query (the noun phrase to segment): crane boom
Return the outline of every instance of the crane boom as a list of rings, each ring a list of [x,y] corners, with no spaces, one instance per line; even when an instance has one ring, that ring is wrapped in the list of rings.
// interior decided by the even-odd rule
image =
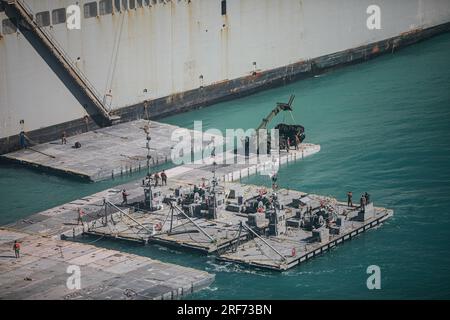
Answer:
[[[295,95],[291,95],[288,103],[280,103],[278,102],[275,108],[271,111],[267,117],[262,120],[261,124],[257,127],[256,132],[257,132],[261,129],[267,129],[267,126],[270,121],[281,111],[292,111],[292,104],[295,98]]]
[[[251,140],[258,145],[257,152],[259,154],[259,144],[258,140],[259,134],[259,130],[267,130],[268,123],[277,115],[282,111],[292,111],[292,105],[296,95],[291,95],[288,103],[282,103],[278,102],[273,110],[264,118],[260,124],[256,129],[256,131],[252,133],[252,137],[248,136],[245,137],[244,148],[245,146],[245,155],[248,156],[250,152],[250,140]],[[284,149],[286,144],[288,146],[291,141],[297,146],[300,142],[301,144],[305,138],[304,127],[300,125],[295,124],[291,125],[280,123],[274,129],[278,130],[279,136],[279,140],[277,144],[276,144],[279,148]],[[269,154],[272,147],[270,139],[270,135],[267,140],[267,148],[266,150]],[[236,155],[239,149],[235,146],[235,153]],[[251,139],[256,137],[254,136],[258,134],[257,140]]]

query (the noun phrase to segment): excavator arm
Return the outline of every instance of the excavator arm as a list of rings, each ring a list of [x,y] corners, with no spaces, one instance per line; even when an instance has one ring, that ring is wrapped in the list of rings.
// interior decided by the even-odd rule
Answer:
[[[261,129],[267,129],[267,126],[270,121],[277,115],[282,111],[292,111],[292,104],[295,98],[295,95],[291,95],[288,103],[280,103],[278,102],[275,108],[271,111],[267,117],[263,119],[260,125],[256,128],[256,132],[257,132]]]

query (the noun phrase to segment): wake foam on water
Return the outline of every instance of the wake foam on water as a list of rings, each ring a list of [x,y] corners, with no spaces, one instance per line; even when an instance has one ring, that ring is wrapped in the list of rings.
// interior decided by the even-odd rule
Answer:
[[[235,273],[250,274],[257,275],[263,277],[274,277],[273,273],[270,271],[258,268],[250,268],[231,262],[217,262],[213,260],[210,260],[206,262],[207,264],[206,271],[211,272]]]

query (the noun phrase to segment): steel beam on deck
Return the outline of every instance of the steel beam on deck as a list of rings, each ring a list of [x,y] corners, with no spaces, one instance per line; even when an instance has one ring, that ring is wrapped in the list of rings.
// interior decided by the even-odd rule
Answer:
[[[151,230],[146,227],[139,222],[121,209],[112,203],[108,201],[105,201],[105,205],[108,204],[110,205],[117,210],[123,214],[131,220],[140,226],[147,231],[152,234],[153,232],[153,230]]]
[[[170,205],[178,211],[187,218],[190,222],[194,224],[195,227],[199,229],[199,231],[209,238],[211,241],[212,242],[216,242],[216,239],[210,235],[201,227],[192,219],[187,215],[185,214],[183,210],[178,207],[179,206],[172,204],[174,203],[170,203]]]
[[[275,252],[281,257],[283,261],[285,261],[287,260],[285,256],[283,255],[277,250],[272,246],[265,240],[253,230],[244,222],[242,225],[249,231],[261,240],[270,248]]]

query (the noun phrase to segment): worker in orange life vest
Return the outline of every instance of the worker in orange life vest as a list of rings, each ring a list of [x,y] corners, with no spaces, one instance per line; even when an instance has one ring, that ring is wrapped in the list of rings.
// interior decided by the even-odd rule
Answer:
[[[19,258],[20,258],[20,247],[21,249],[20,243],[15,240],[13,246],[13,251],[14,249],[16,259]]]

